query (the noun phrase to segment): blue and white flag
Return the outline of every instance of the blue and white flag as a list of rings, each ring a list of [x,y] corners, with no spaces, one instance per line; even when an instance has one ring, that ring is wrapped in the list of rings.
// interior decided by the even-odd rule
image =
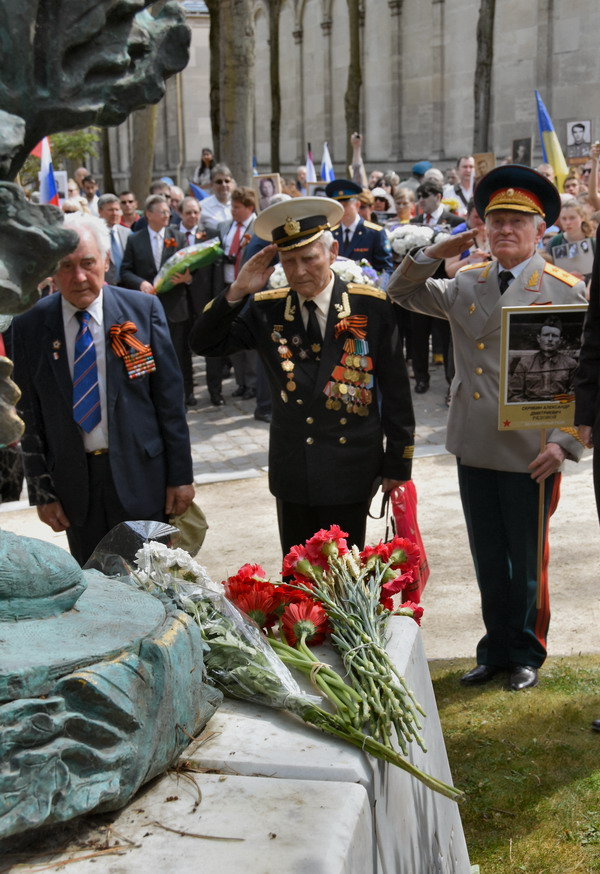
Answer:
[[[335,180],[335,175],[329,151],[327,142],[325,142],[323,148],[323,152],[320,171],[322,181],[329,182]]]

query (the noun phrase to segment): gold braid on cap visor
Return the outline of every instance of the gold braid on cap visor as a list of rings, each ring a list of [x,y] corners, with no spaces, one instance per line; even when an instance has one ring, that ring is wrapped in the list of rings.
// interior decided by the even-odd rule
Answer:
[[[522,189],[509,188],[499,190],[493,194],[485,210],[485,216],[491,211],[503,209],[508,210],[525,212],[531,214],[538,214],[545,218],[545,212],[541,204],[537,198],[529,192]]]

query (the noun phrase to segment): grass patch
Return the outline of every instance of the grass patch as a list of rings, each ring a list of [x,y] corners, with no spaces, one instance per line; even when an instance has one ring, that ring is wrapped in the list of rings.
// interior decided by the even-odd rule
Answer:
[[[600,874],[600,734],[590,731],[591,720],[600,718],[600,658],[592,656],[549,659],[540,673],[540,684],[537,688],[516,693],[507,691],[507,675],[500,675],[484,687],[466,688],[459,685],[459,677],[472,666],[472,660],[430,661],[430,668],[454,783],[467,793],[460,809],[471,862],[480,866],[481,874]]]

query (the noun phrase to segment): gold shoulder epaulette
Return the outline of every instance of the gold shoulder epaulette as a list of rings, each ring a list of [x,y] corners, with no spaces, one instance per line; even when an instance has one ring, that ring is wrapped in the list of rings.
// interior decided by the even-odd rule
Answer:
[[[380,225],[367,220],[364,220],[364,226],[375,230],[382,230],[382,226]]]
[[[280,288],[263,291],[255,294],[253,300],[258,301],[272,300],[279,299],[285,297],[288,293],[290,289],[289,287],[283,287],[285,288]]]
[[[464,272],[473,269],[478,268],[482,268],[489,265],[490,262],[479,262],[481,263],[468,264],[460,268],[457,272]]]
[[[206,304],[203,310],[203,312],[205,312],[209,311],[212,307],[215,299],[213,298]]]
[[[557,266],[551,263],[547,262],[543,270],[559,280],[572,287],[581,281],[572,274]]]
[[[373,286],[362,284],[350,283],[352,284],[348,284],[347,289],[350,294],[368,295],[382,299],[388,298],[386,292]]]

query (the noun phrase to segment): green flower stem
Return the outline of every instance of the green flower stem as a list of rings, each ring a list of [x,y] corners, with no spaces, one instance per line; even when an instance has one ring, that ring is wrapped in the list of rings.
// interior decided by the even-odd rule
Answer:
[[[357,730],[350,730],[340,725],[336,717],[314,706],[308,706],[298,713],[304,721],[325,732],[340,738],[366,752],[389,763],[401,768],[430,788],[455,801],[463,795],[461,791],[423,772],[394,750]]]
[[[359,704],[362,704],[362,698],[341,679],[338,674],[328,666],[324,666],[313,674],[314,664],[322,664],[306,646],[301,650],[296,647],[292,647],[269,635],[269,642],[282,661],[290,666],[295,667],[311,677],[312,682],[328,697],[346,721],[353,724],[359,716]]]

